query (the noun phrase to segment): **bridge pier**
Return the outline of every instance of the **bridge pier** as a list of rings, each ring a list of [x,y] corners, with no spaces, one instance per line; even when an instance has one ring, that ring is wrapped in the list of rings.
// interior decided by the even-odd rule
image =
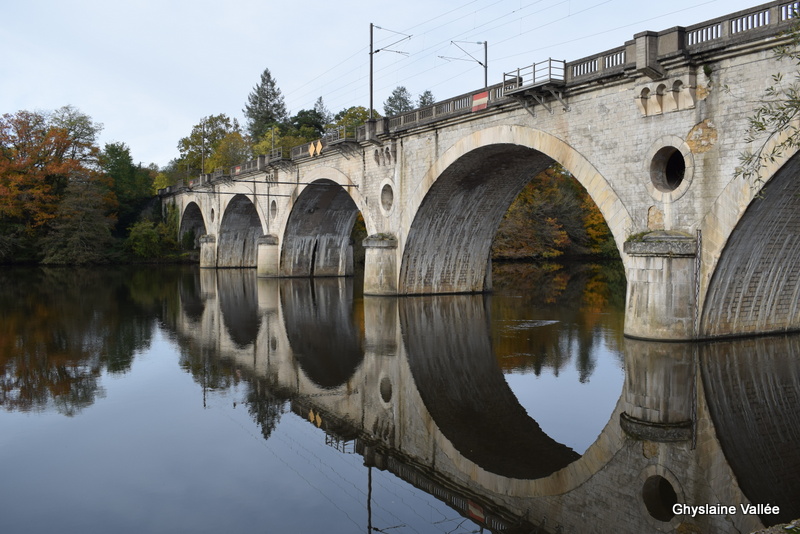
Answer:
[[[697,293],[696,289],[697,271],[696,261],[697,247],[695,239],[687,235],[674,232],[659,231],[649,234],[637,241],[629,241],[624,244],[624,251],[630,256],[626,268],[627,286],[624,335],[634,338],[667,341],[693,340],[697,337],[696,325],[697,319],[696,309]]]
[[[363,245],[365,252],[364,295],[396,295],[398,291],[397,282],[398,267],[397,262],[397,240],[394,236],[387,234],[376,234],[363,239]]]
[[[207,234],[200,237],[199,241],[200,243],[200,268],[217,268],[217,240],[215,235],[211,234]]]
[[[280,276],[280,249],[278,237],[274,235],[266,235],[259,238],[257,242],[257,277],[276,277]]]

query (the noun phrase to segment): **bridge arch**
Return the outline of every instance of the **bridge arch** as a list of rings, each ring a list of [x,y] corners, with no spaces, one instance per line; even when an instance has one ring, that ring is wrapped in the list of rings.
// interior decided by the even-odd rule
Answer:
[[[220,222],[217,249],[217,267],[257,267],[257,239],[263,235],[263,227],[256,207],[248,197],[242,194],[237,194],[231,198],[226,207]]]
[[[800,151],[767,170],[772,173],[757,192],[743,179],[734,179],[723,193],[709,216],[703,221],[704,235],[709,235],[703,250],[708,285],[702,305],[700,332],[701,337],[710,337],[800,330],[800,179]]]
[[[536,129],[518,125],[502,125],[479,130],[460,139],[434,162],[416,190],[411,193],[408,209],[417,208],[405,238],[400,244],[403,252],[399,280],[400,294],[476,292],[490,286],[488,264],[491,244],[501,219],[516,196],[534,175],[555,162],[559,163],[577,179],[597,205],[607,222],[620,250],[625,236],[632,226],[631,216],[608,182],[586,158],[571,146],[552,135]]]
[[[344,276],[353,274],[353,249],[350,238],[354,224],[363,204],[363,200],[350,179],[343,172],[330,168],[318,168],[305,175],[306,184],[295,200],[286,221],[282,244],[280,271],[282,276]]]
[[[184,208],[180,223],[179,235],[182,240],[186,233],[193,233],[194,248],[199,248],[199,238],[208,233],[207,226],[201,210],[199,206],[195,201],[190,201]]]

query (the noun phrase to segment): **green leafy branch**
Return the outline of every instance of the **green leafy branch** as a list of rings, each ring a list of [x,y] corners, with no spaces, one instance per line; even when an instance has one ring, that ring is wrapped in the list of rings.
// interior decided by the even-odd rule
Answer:
[[[800,118],[800,72],[795,72],[792,81],[786,80],[782,72],[772,75],[772,84],[766,89],[753,114],[748,119],[748,128],[746,133],[745,142],[750,143],[758,142],[757,148],[739,153],[739,165],[734,174],[752,182],[754,188],[760,188],[764,182],[761,171],[768,166],[775,163],[790,150],[800,148],[800,130],[797,123]],[[795,65],[800,66],[800,25],[796,24],[786,34],[789,39],[774,49],[776,59],[793,61]]]

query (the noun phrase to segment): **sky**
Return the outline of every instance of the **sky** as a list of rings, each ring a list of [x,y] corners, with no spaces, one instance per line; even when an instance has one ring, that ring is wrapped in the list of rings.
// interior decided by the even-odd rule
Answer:
[[[548,58],[572,61],[622,45],[637,33],[691,25],[760,4],[745,0],[673,0],[669,2],[645,2],[641,0],[409,0],[403,2],[220,0],[0,0],[0,113],[55,109],[70,104],[103,125],[99,143],[124,142],[136,162],[164,166],[179,155],[177,145],[203,117],[223,113],[245,125],[242,109],[264,70],[269,69],[283,95],[290,114],[313,107],[319,96],[332,114],[352,106],[369,106],[370,24],[374,24],[373,53],[374,107],[382,114],[384,102],[396,86],[405,86],[414,98],[430,89],[438,102],[483,87],[483,41],[487,42],[489,85],[502,81],[503,74]]]

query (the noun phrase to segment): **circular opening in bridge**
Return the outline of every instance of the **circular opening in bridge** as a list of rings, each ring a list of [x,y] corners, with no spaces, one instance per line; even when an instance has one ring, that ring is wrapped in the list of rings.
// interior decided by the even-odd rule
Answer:
[[[270,219],[273,220],[276,218],[277,214],[277,204],[275,200],[272,200],[270,204],[270,209],[269,211],[270,215]]]
[[[211,222],[214,222],[215,218],[215,212],[213,208],[212,207],[210,214],[210,218]]]
[[[385,184],[381,191],[381,204],[384,210],[389,211],[393,204],[393,189],[389,184]]]
[[[391,382],[388,377],[384,377],[381,381],[379,387],[382,400],[386,403],[389,403],[392,397],[392,386]]]
[[[642,489],[642,498],[647,510],[652,517],[663,522],[669,522],[674,516],[673,507],[678,501],[676,492],[671,483],[664,477],[657,475],[653,475],[646,480]]]
[[[652,182],[659,191],[666,192],[671,192],[678,188],[683,181],[686,171],[686,163],[683,155],[676,147],[668,146],[659,150],[655,155],[651,163],[650,169]]]

